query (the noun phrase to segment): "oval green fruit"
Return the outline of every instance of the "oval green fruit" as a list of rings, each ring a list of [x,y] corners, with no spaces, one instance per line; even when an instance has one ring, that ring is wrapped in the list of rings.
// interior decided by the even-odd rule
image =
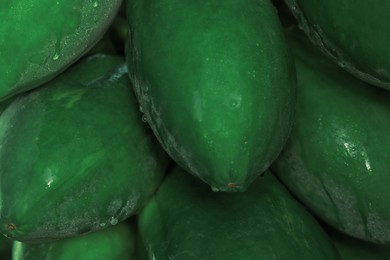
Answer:
[[[339,259],[337,252],[320,226],[310,214],[298,203],[292,197],[270,172],[266,172],[264,176],[257,178],[247,191],[242,193],[213,193],[206,184],[187,174],[177,166],[166,177],[157,192],[140,214],[138,224],[140,240],[142,245],[140,253],[143,259],[154,259],[158,260],[173,259],[182,260],[215,259],[243,259],[247,260],[268,259]]]
[[[14,239],[25,242],[40,242],[78,235],[113,225],[135,213],[143,206],[158,186],[170,160],[158,143],[147,125],[142,122],[137,103],[132,91],[123,59],[119,57],[97,55],[83,61],[46,85],[20,96],[11,103],[0,117],[0,231]]]
[[[355,78],[336,66],[312,46],[295,27],[289,30],[290,45],[295,53],[298,82],[298,91],[296,120],[289,140],[273,168],[279,177],[297,197],[319,217],[329,224],[346,233],[355,237],[380,243],[390,244],[390,191],[388,185],[390,181],[389,165],[390,138],[389,134],[390,128],[390,93],[386,90],[372,87]]]
[[[143,1],[128,1],[127,9],[130,29],[130,34],[127,46],[127,61],[131,78],[143,113],[163,147],[180,166],[207,183],[216,191],[244,191],[257,176],[266,170],[282,149],[291,127],[295,97],[295,77],[293,65],[286,47],[283,33],[275,9],[268,0],[231,0],[225,1],[159,0]]]
[[[116,226],[107,228],[99,231],[77,237],[65,239],[58,241],[49,243],[35,244],[24,243],[16,241],[13,247],[13,260],[99,260],[136,260],[136,230],[133,222],[130,226],[127,222]]]
[[[40,0],[20,0],[16,1],[2,0],[0,4],[0,69],[1,73],[0,80],[0,100],[21,92],[31,89],[48,81],[61,72],[74,62],[97,42],[104,33],[115,16],[122,0],[70,0],[62,1]]]
[[[298,21],[300,26],[311,40],[315,44],[335,62],[353,75],[371,84],[388,89],[390,89],[390,47],[389,49],[390,35],[389,25],[390,21],[390,2],[386,0],[356,1],[352,0],[285,0],[290,9]]]

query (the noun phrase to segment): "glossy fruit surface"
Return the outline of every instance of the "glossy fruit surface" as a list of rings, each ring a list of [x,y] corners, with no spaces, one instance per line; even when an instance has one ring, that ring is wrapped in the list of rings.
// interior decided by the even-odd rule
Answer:
[[[390,181],[389,163],[390,131],[390,92],[379,88],[374,88],[353,77],[333,64],[314,48],[296,28],[289,30],[289,42],[295,53],[298,82],[298,91],[296,120],[290,138],[281,155],[277,160],[273,168],[279,177],[295,195],[317,215],[329,224],[350,235],[359,238],[381,243],[390,244],[390,191],[388,185]]]
[[[176,167],[168,174],[157,192],[140,214],[138,225],[144,253],[140,259],[189,259],[244,259],[248,260],[263,259],[339,259],[336,251],[319,225],[309,213],[300,205],[296,202],[286,190],[268,170],[263,177],[257,178],[247,191],[242,193],[213,193],[206,184]]]
[[[121,223],[116,226],[107,228],[99,231],[73,238],[66,239],[50,243],[36,244],[28,244],[16,241],[13,247],[13,260],[91,260],[136,260],[136,230],[134,224],[130,225],[126,223]]]
[[[334,61],[339,65],[355,76],[369,83],[388,89],[390,89],[390,47],[389,49],[390,35],[389,27],[390,19],[390,2],[386,0],[358,1],[350,0],[285,0],[291,11],[298,20],[301,27],[315,44]]]
[[[50,80],[74,62],[97,42],[104,33],[115,16],[122,0],[71,0],[61,1],[41,0],[37,1],[33,0],[1,0],[0,5],[0,19],[1,23],[0,30],[0,100],[21,92],[31,89]]]
[[[286,140],[291,127],[295,97],[295,77],[293,67],[275,9],[268,0],[193,1],[189,0],[153,0],[151,1],[130,1],[127,7],[130,30],[130,36],[127,47],[127,60],[130,76],[140,103],[140,109],[163,147],[180,166],[207,183],[216,191],[244,191],[252,181],[268,167],[277,156]]]
[[[143,206],[158,186],[170,160],[158,143],[146,124],[142,122],[140,113],[128,79],[126,67],[122,58],[102,55],[97,55],[84,60],[48,84],[18,97],[7,108],[0,117],[0,231],[14,239],[26,242],[49,241],[61,238],[74,236],[115,224],[135,213],[139,208]]]

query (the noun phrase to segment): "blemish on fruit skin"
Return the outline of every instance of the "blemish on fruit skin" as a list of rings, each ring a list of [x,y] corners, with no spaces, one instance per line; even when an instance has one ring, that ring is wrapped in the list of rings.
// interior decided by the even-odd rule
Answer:
[[[14,224],[10,223],[7,225],[7,229],[10,231],[12,231],[16,230],[16,226]]]
[[[235,183],[231,183],[227,184],[227,187],[230,189],[236,189],[237,188],[237,184]]]

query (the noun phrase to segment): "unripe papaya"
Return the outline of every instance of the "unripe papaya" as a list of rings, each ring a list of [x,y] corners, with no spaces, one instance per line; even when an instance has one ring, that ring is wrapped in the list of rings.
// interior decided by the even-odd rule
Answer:
[[[390,89],[390,50],[389,46],[390,38],[390,32],[389,28],[390,20],[390,2],[386,0],[357,1],[351,0],[285,0],[293,14],[296,17],[301,28],[316,46],[331,59],[341,67],[360,79],[374,85],[388,89]]]
[[[102,36],[114,18],[122,1],[118,0],[69,0],[63,1],[41,0],[20,0],[16,1],[2,0],[0,4],[0,19],[1,23],[0,30],[0,101],[15,94],[29,90],[42,84],[53,78],[68,67],[89,50]]]
[[[291,27],[288,32],[290,45],[295,55],[298,82],[296,120],[289,140],[273,167],[278,176],[299,199],[319,217],[332,226],[354,237],[379,243],[390,244],[390,191],[388,185],[390,181],[389,167],[390,127],[390,92],[380,88],[375,88],[357,79],[335,65],[316,49],[296,27]]]
[[[295,73],[276,11],[269,0],[229,0],[223,1],[209,0],[205,1],[181,0],[128,1],[127,8],[130,32],[127,48],[127,60],[130,76],[140,104],[140,109],[163,147],[178,164],[186,170],[206,182],[216,191],[244,191],[254,179],[267,169],[280,152],[288,136],[292,123],[295,98]]]
[[[134,222],[130,224],[126,223],[117,224],[119,225],[107,228],[89,234],[48,243],[24,243],[16,241],[14,242],[13,251],[13,260],[98,260],[136,260],[136,232],[135,223]]]
[[[158,186],[169,163],[170,159],[161,148],[147,125],[142,121],[137,102],[132,91],[123,59],[119,57],[97,55],[84,60],[48,84],[20,96],[11,103],[0,117],[0,231],[11,238],[25,242],[45,242],[81,234],[113,225],[137,212],[146,202]]]
[[[139,234],[141,242],[140,259],[153,259],[157,260],[174,259],[178,260],[219,259],[243,259],[247,260],[268,259],[326,259],[339,260],[338,253],[319,224],[315,220],[286,190],[268,170],[263,177],[257,178],[247,191],[242,193],[213,193],[206,184],[183,171],[180,167],[175,167],[168,174],[154,196],[140,214],[138,220]]]

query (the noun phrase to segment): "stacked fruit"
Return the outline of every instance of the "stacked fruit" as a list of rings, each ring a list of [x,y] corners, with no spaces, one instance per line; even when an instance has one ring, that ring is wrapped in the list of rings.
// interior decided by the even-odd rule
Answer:
[[[0,43],[0,233],[0,256],[11,257],[10,250],[13,239],[12,259],[344,259],[390,259],[390,195],[386,188],[390,179],[387,164],[390,123],[386,120],[390,115],[390,52],[386,22],[390,5],[379,0],[370,4],[347,0],[338,1],[286,0],[287,6],[278,1],[260,0],[197,1],[183,0],[135,1],[103,0],[38,1],[20,0],[0,4]],[[361,26],[356,24],[357,17],[364,17]]]

